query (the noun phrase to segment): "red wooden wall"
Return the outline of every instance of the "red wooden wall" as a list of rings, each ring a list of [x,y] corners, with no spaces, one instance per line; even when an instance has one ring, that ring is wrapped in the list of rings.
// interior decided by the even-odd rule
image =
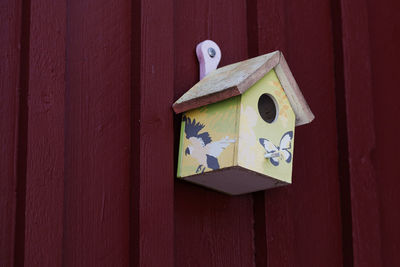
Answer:
[[[239,0],[235,1],[93,0],[3,0],[0,6],[0,266],[355,266],[400,266],[400,174],[397,152],[400,148],[399,100],[400,22],[398,1],[346,0]],[[282,50],[316,118],[311,124],[297,128],[293,180],[293,185],[268,191],[233,197],[174,180],[180,116],[173,115],[171,104],[198,80],[198,66],[194,51],[196,44],[206,39],[216,40],[222,50],[222,66],[278,49]]]

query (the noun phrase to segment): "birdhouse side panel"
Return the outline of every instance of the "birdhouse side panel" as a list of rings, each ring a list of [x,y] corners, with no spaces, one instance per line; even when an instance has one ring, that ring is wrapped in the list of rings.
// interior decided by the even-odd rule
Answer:
[[[237,151],[238,129],[239,105],[241,96],[237,96],[226,100],[189,111],[184,113],[182,118],[178,163],[177,177],[185,177],[211,171],[233,166],[235,163],[235,155]]]
[[[258,81],[247,91],[242,95],[240,121],[239,142],[238,165],[251,170],[268,176],[287,183],[291,183],[294,138],[295,116],[286,95],[274,70],[272,70]],[[269,100],[269,104],[275,107],[275,110],[263,109],[263,99]],[[267,158],[266,159],[265,155],[274,157]]]

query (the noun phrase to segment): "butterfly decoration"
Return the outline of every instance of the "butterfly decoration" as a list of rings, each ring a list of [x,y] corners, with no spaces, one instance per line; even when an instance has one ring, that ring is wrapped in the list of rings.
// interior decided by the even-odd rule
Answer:
[[[284,134],[281,139],[278,147],[276,146],[270,141],[268,139],[262,138],[259,139],[260,144],[263,146],[266,151],[265,157],[270,159],[270,161],[274,166],[278,166],[280,161],[280,160],[284,160],[288,163],[290,163],[292,158],[292,153],[288,150],[291,149],[291,143],[293,136],[293,131],[289,131]]]

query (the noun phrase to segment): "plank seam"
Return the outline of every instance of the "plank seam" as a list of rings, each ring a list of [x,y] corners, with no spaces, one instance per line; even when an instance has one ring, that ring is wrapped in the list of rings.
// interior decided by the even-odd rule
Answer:
[[[16,188],[16,213],[15,238],[14,261],[15,266],[24,266],[25,229],[26,182],[27,160],[28,123],[28,106],[29,84],[29,66],[30,30],[30,11],[31,5],[30,0],[23,0],[21,7],[21,31],[20,44],[21,48],[20,61],[20,72],[18,93],[17,116],[17,120],[16,168],[17,183]]]
[[[267,240],[265,210],[265,195],[264,191],[260,192],[252,193],[253,205],[253,266],[266,266],[268,261],[267,248]],[[258,11],[258,0],[247,0],[246,4],[247,8],[247,36],[248,56],[253,57],[258,56],[259,52],[259,34],[258,30],[259,26]]]
[[[338,168],[340,192],[341,221],[342,225],[342,245],[343,265],[351,267],[354,265],[352,229],[352,209],[350,203],[351,203],[349,161],[348,140],[347,131],[347,121],[345,89],[344,64],[343,46],[342,19],[340,0],[332,0],[331,3],[332,30],[333,36],[334,62],[336,114],[337,136],[338,140],[337,144],[338,148]]]

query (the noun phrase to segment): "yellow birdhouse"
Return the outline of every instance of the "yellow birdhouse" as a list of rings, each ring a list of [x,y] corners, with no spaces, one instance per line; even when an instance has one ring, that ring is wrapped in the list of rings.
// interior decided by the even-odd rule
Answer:
[[[183,112],[180,139],[177,174],[179,179],[191,182],[229,194],[235,195],[267,189],[291,183],[292,167],[294,156],[294,136],[295,126],[311,122],[314,117],[303,96],[281,52],[278,51],[220,68],[211,72],[201,80],[173,104],[173,108],[176,113]]]

